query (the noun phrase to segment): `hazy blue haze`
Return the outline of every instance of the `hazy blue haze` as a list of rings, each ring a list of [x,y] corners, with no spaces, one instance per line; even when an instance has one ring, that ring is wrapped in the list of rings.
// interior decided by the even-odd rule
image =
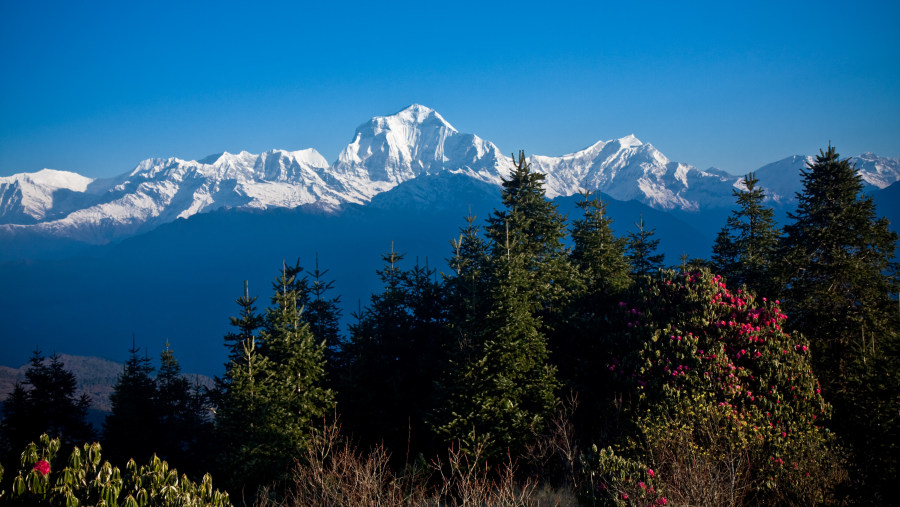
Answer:
[[[51,168],[77,171],[92,177],[123,173],[146,157],[167,156],[195,159],[221,151],[316,148],[332,162],[357,126],[373,116],[391,114],[414,102],[435,108],[460,130],[494,141],[506,153],[522,148],[531,153],[559,156],[596,142],[633,133],[678,162],[742,173],[790,155],[814,153],[830,141],[847,157],[867,151],[900,158],[900,3],[884,1],[838,2],[582,2],[444,2],[254,3],[250,6],[220,2],[87,3],[6,1],[0,7],[0,175]]]

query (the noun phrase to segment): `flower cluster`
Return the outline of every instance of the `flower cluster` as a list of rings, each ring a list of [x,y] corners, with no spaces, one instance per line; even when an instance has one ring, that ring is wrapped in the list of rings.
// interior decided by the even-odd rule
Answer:
[[[37,471],[41,476],[45,476],[50,473],[50,464],[46,460],[40,459],[42,460],[37,461],[33,467],[33,470]]]
[[[637,388],[647,420],[669,420],[694,403],[705,404],[724,416],[741,441],[755,442],[774,458],[765,465],[777,470],[783,465],[784,459],[812,441],[820,441],[821,424],[828,411],[810,364],[810,347],[800,335],[787,333],[782,326],[788,317],[781,311],[780,301],[757,297],[750,291],[730,291],[721,277],[704,270],[690,273],[672,274],[650,286],[638,300],[619,305],[627,341],[633,345],[632,352],[619,360],[611,371]],[[710,408],[695,413],[710,413]]]

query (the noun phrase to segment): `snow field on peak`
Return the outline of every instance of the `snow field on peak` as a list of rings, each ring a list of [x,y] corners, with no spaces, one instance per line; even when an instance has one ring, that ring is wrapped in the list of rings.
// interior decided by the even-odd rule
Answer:
[[[197,161],[174,158],[153,158],[142,161],[131,172],[106,180],[92,180],[73,173],[49,170],[0,178],[0,224],[80,240],[101,243],[145,231],[164,223],[221,208],[289,208],[312,204],[331,212],[346,203],[363,204],[401,184],[424,176],[461,175],[499,187],[514,168],[514,159],[504,155],[496,145],[473,134],[460,133],[432,108],[414,104],[393,115],[375,117],[357,128],[352,139],[332,165],[314,148],[295,151],[271,150],[260,154],[223,152]],[[732,189],[741,188],[741,178],[713,169],[703,171],[686,164],[673,162],[651,145],[629,135],[618,139],[599,141],[582,150],[557,157],[532,155],[527,158],[533,169],[544,174],[547,197],[569,196],[584,190],[599,190],[620,201],[637,200],[658,209],[692,211],[733,205]],[[760,185],[774,201],[790,201],[800,186],[800,171],[812,157],[791,157],[758,169]],[[866,154],[854,159],[865,182],[881,189],[900,179],[900,161]],[[394,203],[403,195],[426,203],[428,193],[456,192],[453,184],[465,185],[465,178],[437,178],[406,187],[398,195],[381,200],[381,204]]]

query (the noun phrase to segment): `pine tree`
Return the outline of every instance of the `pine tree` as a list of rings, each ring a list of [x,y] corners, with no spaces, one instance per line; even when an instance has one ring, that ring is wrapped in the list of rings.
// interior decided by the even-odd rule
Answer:
[[[16,383],[12,392],[3,403],[4,420],[0,424],[1,445],[6,459],[10,458],[12,453],[20,452],[25,445],[36,440],[44,433],[59,438],[68,446],[93,438],[93,428],[85,419],[90,403],[89,395],[76,396],[77,383],[74,374],[66,369],[59,355],[55,354],[47,358],[38,350],[34,350],[23,383]]]
[[[156,402],[156,416],[158,421],[159,441],[154,453],[182,471],[198,479],[205,472],[212,443],[208,437],[212,429],[212,425],[207,416],[208,408],[208,401],[202,386],[192,385],[188,379],[182,375],[180,365],[167,341],[164,349],[160,356],[160,366],[155,379],[157,395]]]
[[[343,390],[339,392],[345,426],[366,446],[382,443],[394,451],[395,461],[401,460],[406,454],[429,451],[433,440],[425,420],[434,405],[434,389],[442,368],[442,348],[447,339],[445,308],[442,289],[432,268],[417,263],[412,269],[404,270],[399,265],[404,255],[395,252],[392,245],[391,251],[383,256],[385,264],[377,273],[384,286],[383,292],[372,296],[370,304],[359,316],[359,322],[351,327],[349,342],[345,348]]]
[[[307,297],[305,279],[298,279],[299,266],[290,267],[283,263],[281,273],[273,284],[272,306],[266,310],[264,326],[257,337],[249,336],[242,344],[243,353],[239,359],[232,362],[219,386],[216,427],[222,447],[219,461],[224,477],[234,486],[249,488],[251,495],[261,486],[285,479],[292,462],[307,443],[313,421],[322,417],[333,407],[333,393],[324,387],[324,343],[316,341],[301,315],[302,308],[299,303]]]
[[[773,278],[776,252],[780,234],[774,219],[774,210],[763,205],[765,195],[764,191],[756,186],[759,181],[752,172],[745,176],[743,182],[746,190],[733,190],[739,209],[733,211],[726,224],[717,236],[713,249],[712,261],[718,270],[732,286],[744,285],[760,293],[775,296],[778,289]]]
[[[279,450],[277,446],[283,440],[272,436],[280,436],[279,420],[270,416],[271,403],[276,397],[269,384],[275,373],[275,368],[265,356],[261,354],[256,337],[250,337],[243,344],[243,356],[232,362],[223,382],[224,389],[217,394],[215,429],[219,448],[217,473],[231,490],[243,490],[253,497],[259,486],[279,480],[285,471],[279,468],[283,463],[275,458],[281,453],[289,452],[288,448]]]
[[[148,357],[139,355],[140,349],[133,343],[129,351],[129,356],[110,396],[111,412],[105,419],[103,434],[104,448],[109,455],[118,460],[126,460],[132,458],[140,462],[148,460],[158,449],[161,437],[157,404],[157,390],[153,375],[154,370]]]
[[[491,259],[498,259],[511,256],[521,256],[522,265],[528,276],[522,280],[525,289],[532,295],[538,311],[547,317],[567,302],[569,288],[566,284],[574,278],[571,266],[568,262],[568,253],[563,241],[566,235],[566,218],[559,213],[556,204],[546,198],[543,185],[545,175],[532,171],[525,157],[524,152],[520,151],[517,163],[508,180],[504,180],[502,193],[503,209],[495,211],[488,219],[486,235],[492,246]]]
[[[611,332],[610,315],[616,311],[618,302],[631,284],[631,266],[626,256],[627,240],[613,235],[612,220],[606,213],[606,203],[602,201],[598,191],[593,197],[585,191],[577,205],[583,210],[583,216],[573,221],[571,236],[574,244],[571,257],[581,283],[566,313],[569,315],[564,331],[557,340],[554,358],[560,372],[560,379],[579,397],[580,405],[574,416],[581,431],[591,438],[607,407],[598,403],[604,398],[602,393],[606,386],[603,369],[596,366],[608,360],[608,337]]]
[[[574,245],[571,257],[573,262],[585,283],[585,292],[593,298],[604,299],[611,295],[619,294],[631,284],[630,271],[631,267],[626,256],[627,240],[615,236],[611,227],[613,221],[606,213],[607,203],[603,202],[598,191],[592,200],[590,192],[584,192],[581,199],[577,204],[584,213],[583,218],[574,220],[571,235]]]
[[[554,204],[545,198],[542,174],[533,172],[521,151],[509,180],[504,180],[502,194],[504,209],[495,211],[489,219],[486,233],[490,243],[490,254],[484,277],[487,282],[484,327],[473,341],[470,352],[452,363],[444,391],[448,408],[435,416],[437,431],[450,442],[460,442],[464,451],[474,455],[480,446],[483,460],[493,464],[508,451],[515,455],[522,452],[526,444],[544,429],[545,422],[557,403],[556,392],[559,387],[555,368],[550,364],[546,331],[559,328],[563,310],[570,300],[573,273],[564,244],[565,218],[558,213]]]
[[[266,330],[260,333],[260,339],[263,344],[262,351],[277,369],[271,387],[275,390],[279,407],[283,412],[276,415],[284,418],[283,429],[289,449],[299,449],[304,445],[312,422],[324,416],[333,404],[333,393],[322,386],[325,371],[324,342],[317,341],[301,316],[302,308],[297,304],[308,296],[303,293],[305,285],[296,277],[299,270],[283,267],[282,274],[273,285],[275,292],[272,298],[272,305],[266,312]]]
[[[318,255],[316,255],[315,268],[310,274],[312,278],[309,289],[309,300],[304,309],[301,317],[309,324],[310,330],[317,341],[325,343],[326,366],[330,377],[334,376],[339,368],[340,352],[342,345],[342,339],[340,333],[340,320],[341,316],[340,303],[340,296],[329,297],[329,293],[334,289],[334,281],[324,279],[329,270],[320,270],[319,266]],[[328,378],[329,382],[333,382],[334,378]]]
[[[813,339],[821,352],[819,365],[827,367],[831,375],[840,376],[844,371],[843,362],[848,359],[853,344],[862,342],[864,335],[883,336],[897,329],[895,302],[889,297],[897,292],[896,265],[893,261],[898,235],[890,229],[887,219],[877,219],[872,198],[862,195],[862,179],[847,159],[841,161],[834,147],[829,146],[803,173],[803,191],[797,194],[798,202],[797,212],[787,215],[793,222],[786,225],[782,251],[789,284],[785,299],[795,326]]]
[[[632,266],[632,275],[637,279],[643,279],[649,276],[654,276],[659,270],[663,268],[664,254],[655,254],[659,244],[659,239],[651,239],[655,233],[655,229],[646,229],[642,217],[635,225],[638,231],[629,233],[628,242],[628,257]]]
[[[481,328],[481,324],[487,313],[487,298],[489,263],[489,244],[482,235],[480,226],[475,223],[477,217],[470,211],[464,219],[467,224],[460,229],[460,237],[452,240],[453,254],[448,263],[454,273],[445,279],[445,291],[447,295],[449,310],[449,324],[453,333],[453,343],[448,353],[458,360],[464,361],[471,355]]]
[[[235,301],[242,308],[238,317],[230,317],[231,325],[238,330],[227,334],[225,337],[226,346],[228,350],[228,361],[226,364],[226,370],[232,362],[241,358],[243,354],[243,343],[252,337],[256,336],[257,331],[264,325],[264,317],[258,313],[255,305],[256,297],[250,297],[248,282],[245,280],[244,291],[244,295]]]
[[[524,254],[513,254],[510,244],[506,258],[495,259],[493,268],[496,281],[489,293],[491,307],[485,321],[480,346],[470,362],[458,365],[454,380],[455,389],[449,393],[447,421],[437,430],[450,442],[459,442],[463,451],[473,455],[479,454],[489,464],[495,464],[508,452],[515,456],[520,455],[526,444],[542,431],[547,419],[557,405],[556,392],[559,386],[556,377],[556,368],[549,363],[549,353],[539,318],[534,312],[535,304],[533,295],[524,289],[532,283],[526,265]]]
[[[888,500],[894,486],[890,476],[898,471],[896,437],[900,429],[896,416],[900,407],[900,383],[896,376],[880,377],[881,372],[895,370],[897,360],[884,352],[896,351],[900,323],[892,295],[898,293],[897,266],[893,260],[898,238],[884,218],[877,219],[873,199],[862,194],[862,180],[848,159],[841,160],[834,147],[830,146],[803,172],[803,191],[799,193],[797,211],[788,215],[793,222],[785,226],[781,249],[787,286],[786,303],[794,327],[806,334],[815,346],[814,364],[825,394],[835,406],[834,428],[856,451],[856,480],[862,482],[854,494],[875,503]],[[884,403],[874,407],[879,412],[871,413],[872,385],[879,385]]]

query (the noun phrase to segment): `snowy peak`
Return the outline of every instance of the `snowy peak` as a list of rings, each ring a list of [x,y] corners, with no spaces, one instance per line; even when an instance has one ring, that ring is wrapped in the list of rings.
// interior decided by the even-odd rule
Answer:
[[[434,110],[420,105],[412,105],[394,115],[374,118],[357,128],[353,141],[342,151],[332,171],[355,200],[364,201],[403,182],[424,174],[434,174],[445,170],[468,173],[481,179],[499,181],[499,174],[508,173],[509,164],[494,145],[470,134],[461,134]]]
[[[64,199],[72,194],[85,192],[94,180],[72,172],[44,169],[34,173],[21,173],[6,177],[0,177],[0,224],[9,223],[31,223],[45,219],[53,208],[54,200]]]
[[[755,172],[759,182],[758,186],[764,190],[767,198],[780,203],[790,203],[796,201],[796,193],[802,190],[802,172],[815,162],[815,157],[795,155],[767,165],[759,169]],[[876,189],[883,189],[900,180],[900,160],[877,156],[871,153],[867,153],[862,155],[850,158],[850,162],[857,170],[864,183],[864,190],[869,191]],[[735,188],[743,188],[740,178],[735,184]]]
[[[707,204],[721,205],[719,194],[724,194],[730,183],[730,179],[718,173],[701,171],[691,166],[673,163],[650,144],[643,143],[632,134],[619,139],[598,142],[581,151],[559,157],[533,156],[529,159],[534,169],[545,174],[547,193],[551,197],[574,194],[582,189],[599,190],[619,200],[637,199],[656,208],[696,210]]]
[[[900,180],[900,160],[883,157],[870,153],[866,153],[852,158],[851,161],[856,167],[861,177],[867,184],[880,189],[883,189]]]
[[[510,175],[515,163],[492,143],[473,134],[461,133],[434,110],[416,103],[392,115],[375,117],[356,128],[353,138],[332,165],[315,150],[220,153],[195,161],[176,158],[153,158],[142,161],[133,170],[111,179],[92,180],[70,172],[48,170],[0,178],[0,234],[25,232],[98,244],[147,231],[167,222],[222,208],[290,208],[307,205],[330,212],[349,202],[384,207],[430,206],[436,194],[465,192],[471,178],[481,182],[467,198],[481,199],[488,188],[496,188]],[[548,197],[567,196],[583,190],[599,190],[618,200],[637,200],[658,209],[695,211],[733,206],[732,189],[741,188],[740,177],[714,169],[703,171],[692,166],[674,162],[650,144],[631,136],[595,143],[582,150],[557,157],[533,155],[528,159],[533,169],[545,174],[545,187]],[[786,203],[793,201],[801,186],[801,172],[814,158],[794,156],[758,169],[757,175],[770,200]],[[900,180],[900,161],[866,153],[852,160],[869,189],[886,187]]]

